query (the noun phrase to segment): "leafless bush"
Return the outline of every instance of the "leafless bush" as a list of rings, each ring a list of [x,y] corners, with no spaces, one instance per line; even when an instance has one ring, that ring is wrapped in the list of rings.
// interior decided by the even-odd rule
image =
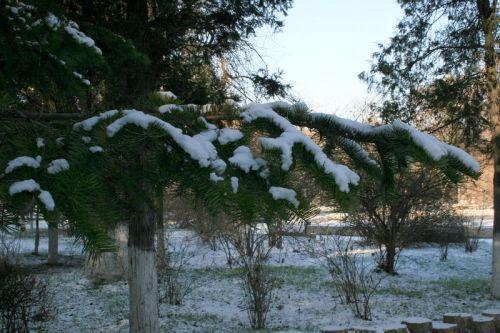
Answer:
[[[236,251],[236,262],[241,268],[241,276],[244,299],[242,308],[246,310],[252,329],[261,329],[265,328],[268,313],[274,298],[274,291],[278,287],[279,281],[272,273],[266,265],[269,259],[271,248],[267,245],[268,236],[264,234],[260,234],[256,233],[254,228],[249,226],[242,226],[235,232],[223,235]]]
[[[189,276],[187,266],[190,260],[194,257],[194,253],[190,249],[191,247],[188,240],[184,238],[177,244],[176,244],[167,238],[167,248],[168,250],[164,258],[158,258],[157,266],[158,268],[159,283],[163,290],[160,301],[173,305],[178,305],[182,304],[184,298],[188,294],[195,288],[195,282],[192,276]]]
[[[8,265],[15,266],[17,263],[19,252],[19,240],[11,235],[4,233],[0,232],[0,271]]]
[[[2,234],[0,237],[0,332],[28,332],[35,322],[47,320],[51,318],[53,309],[51,295],[48,291],[47,284],[41,279],[30,273],[23,271],[15,266],[19,248],[19,244],[16,239]]]
[[[319,259],[329,272],[335,287],[342,301],[349,306],[356,317],[366,320],[371,320],[371,300],[381,281],[381,277],[374,277],[373,272],[373,267],[365,263],[364,256],[354,248],[352,238],[335,235],[322,237],[318,242],[313,242],[305,243],[305,250],[313,257]]]
[[[484,217],[485,216],[481,216],[477,222],[472,218],[464,218],[465,235],[464,242],[464,247],[466,252],[474,252],[478,249],[479,243],[479,237],[481,233],[483,225]]]

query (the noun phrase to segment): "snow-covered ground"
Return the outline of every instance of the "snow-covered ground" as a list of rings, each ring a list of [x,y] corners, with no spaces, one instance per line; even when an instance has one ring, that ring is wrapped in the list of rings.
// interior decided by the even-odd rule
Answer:
[[[268,316],[268,326],[271,331],[296,330],[306,332],[317,332],[322,327],[330,325],[371,325],[398,323],[403,317],[420,316],[437,319],[446,312],[466,312],[477,313],[486,308],[500,308],[500,301],[493,301],[488,294],[491,271],[491,240],[481,240],[478,251],[466,254],[462,247],[451,247],[447,262],[439,261],[439,248],[430,246],[409,249],[402,252],[398,267],[399,275],[390,277],[374,272],[375,277],[383,277],[380,287],[373,299],[373,322],[367,323],[354,317],[347,306],[341,303],[336,296],[328,274],[318,261],[307,256],[295,240],[286,239],[284,250],[273,252],[270,262],[273,272],[281,278],[283,282],[275,294],[276,299]],[[223,250],[212,251],[190,232],[179,230],[169,236],[176,249],[186,244],[191,257],[188,272],[192,291],[186,296],[183,304],[179,306],[160,304],[161,327],[163,332],[245,332],[250,331],[246,313],[241,307],[242,295],[238,270],[227,268]],[[60,241],[61,252],[64,256],[66,266],[38,269],[40,276],[47,279],[54,294],[57,314],[53,320],[43,325],[48,332],[124,332],[128,330],[127,322],[128,302],[126,281],[95,286],[83,276],[81,246],[68,238],[62,237]],[[19,244],[23,264],[41,264],[47,249],[47,238],[42,238],[40,249],[42,258],[31,255],[33,239],[21,238]],[[372,250],[368,249],[364,255],[370,261]]]

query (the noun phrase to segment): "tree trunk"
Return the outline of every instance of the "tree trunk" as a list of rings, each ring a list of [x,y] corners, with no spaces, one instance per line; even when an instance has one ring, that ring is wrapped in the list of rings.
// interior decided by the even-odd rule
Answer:
[[[165,258],[165,239],[164,216],[164,206],[163,204],[164,200],[164,196],[162,195],[158,200],[158,212],[156,229],[157,249],[157,256],[159,260],[164,260]]]
[[[396,248],[394,244],[387,244],[385,245],[386,249],[385,258],[384,268],[383,266],[384,271],[385,271],[390,274],[394,274],[395,270],[394,265],[395,267]]]
[[[36,208],[35,223],[35,230],[34,249],[33,254],[35,255],[39,255],[39,246],[40,240],[39,221],[39,210],[40,209]]]
[[[48,264],[52,265],[57,264],[58,264],[59,259],[58,250],[58,228],[57,224],[51,223],[49,223],[48,226]]]
[[[137,214],[131,217],[129,225],[129,239],[128,244],[129,266],[129,321],[131,333],[154,333],[159,332],[158,293],[158,281],[155,258],[154,243],[156,215],[154,210],[149,207],[145,202],[138,207]]]
[[[492,295],[496,298],[500,298],[500,121],[499,94],[497,84],[497,74],[495,44],[495,40],[497,25],[496,15],[497,5],[497,1],[495,0],[490,4],[490,0],[477,0],[477,5],[479,18],[481,22],[484,35],[485,44],[484,49],[484,61],[490,99],[489,101],[492,130],[493,161],[494,165],[494,213],[493,244]]]
[[[90,279],[96,281],[115,281],[123,279],[127,277],[128,265],[127,245],[128,235],[127,225],[120,224],[115,228],[110,236],[115,240],[118,248],[116,252],[102,253],[100,257],[96,260],[87,260],[85,266],[85,275]]]

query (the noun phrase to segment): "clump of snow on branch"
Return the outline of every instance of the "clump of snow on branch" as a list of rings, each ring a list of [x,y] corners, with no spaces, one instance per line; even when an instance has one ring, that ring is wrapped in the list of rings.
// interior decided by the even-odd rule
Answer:
[[[81,138],[84,143],[90,143],[92,139],[91,138],[91,137],[86,136],[82,136]]]
[[[91,146],[90,148],[89,146],[89,151],[93,153],[99,153],[104,151],[102,147],[100,146]]]
[[[231,164],[238,167],[247,173],[251,170],[257,171],[261,167],[265,165],[265,161],[260,158],[254,158],[250,149],[246,146],[240,146],[233,151],[233,156],[228,159]]]
[[[179,105],[175,104],[166,104],[159,107],[158,110],[161,114],[169,113],[176,110],[182,110],[182,109]]]
[[[44,204],[46,209],[49,211],[53,211],[55,207],[55,203],[52,196],[50,192],[44,190],[40,190],[40,192],[38,196],[39,200]]]
[[[225,145],[225,144],[237,141],[243,138],[243,133],[237,129],[229,128],[224,128],[220,130],[218,140],[220,144]]]
[[[282,163],[281,168],[285,171],[289,170],[293,163],[292,149],[294,145],[300,143],[313,155],[317,165],[323,169],[325,173],[332,175],[337,185],[342,192],[350,192],[350,185],[357,185],[360,179],[357,174],[344,165],[335,163],[331,161],[318,145],[310,138],[300,131],[285,118],[276,113],[272,107],[290,108],[289,104],[282,104],[272,103],[270,104],[250,104],[242,114],[245,121],[249,122],[261,118],[268,119],[284,132],[277,138],[260,138],[261,145],[266,149],[277,149],[281,150]]]
[[[86,34],[79,30],[79,27],[77,23],[73,21],[69,21],[68,23],[64,23],[60,18],[49,12],[45,19],[46,24],[51,28],[55,30],[62,26],[64,29],[78,44],[86,46],[94,50],[98,54],[102,54],[101,49],[97,47],[94,40],[86,35]]]
[[[208,147],[205,140],[201,136],[196,139],[188,135],[183,134],[181,129],[174,127],[169,123],[151,115],[135,110],[122,110],[122,116],[109,125],[107,127],[107,136],[112,137],[118,133],[125,125],[132,124],[147,130],[151,126],[156,126],[164,131],[187,153],[203,167],[208,167],[211,163],[211,161],[217,160],[216,154],[217,152]]]
[[[11,196],[22,192],[31,192],[38,191],[40,190],[40,186],[37,182],[32,179],[27,179],[29,180],[25,180],[14,182],[9,188],[9,193]]]
[[[50,192],[41,189],[40,185],[36,181],[32,179],[27,179],[29,180],[25,180],[14,182],[9,188],[9,194],[12,196],[16,194],[24,192],[28,192],[32,193],[38,191],[40,192],[38,196],[39,200],[43,203],[48,211],[53,211],[55,207],[55,203],[52,196]]]
[[[296,196],[296,192],[293,190],[288,188],[278,187],[273,186],[269,188],[269,192],[275,200],[279,200],[281,199],[286,200],[296,207],[297,209],[300,203],[297,199]]]
[[[114,116],[120,112],[117,110],[111,110],[102,113],[97,116],[94,116],[83,121],[75,123],[73,126],[73,130],[82,129],[86,131],[91,131],[98,122],[102,120],[108,119]]]
[[[47,172],[50,174],[56,174],[62,171],[67,170],[70,168],[68,161],[65,159],[57,159],[50,162],[47,168]]]
[[[177,99],[177,97],[173,92],[169,91],[158,91],[158,94],[162,97],[168,99]]]
[[[41,148],[45,146],[45,142],[43,138],[40,137],[36,139],[36,144],[38,148]]]
[[[20,156],[8,162],[7,166],[4,172],[7,174],[10,173],[16,169],[20,167],[26,166],[27,167],[35,168],[35,169],[40,167],[41,158],[39,155],[36,159],[28,156]]]
[[[444,143],[433,136],[419,131],[411,126],[401,121],[394,121],[392,125],[395,129],[400,129],[406,131],[411,137],[415,144],[424,150],[434,161],[438,161],[445,156],[450,155],[462,162],[467,167],[475,172],[480,172],[480,165],[473,157],[461,149],[457,147]]]
[[[477,173],[480,172],[480,165],[471,155],[459,148],[445,143],[433,136],[419,131],[413,127],[401,121],[397,120],[390,124],[378,126],[373,126],[348,119],[345,119],[334,115],[321,113],[311,113],[310,116],[313,121],[324,120],[331,122],[344,131],[353,136],[372,137],[379,135],[390,135],[397,131],[405,131],[410,137],[414,144],[426,152],[432,160],[437,161],[446,156],[450,156],[458,160],[467,168]]]
[[[224,178],[217,175],[216,173],[212,172],[209,176],[211,181],[213,182],[217,182],[225,180],[224,179]]]
[[[231,184],[231,185],[233,193],[237,193],[239,185],[239,179],[236,177],[232,177],[230,178]]]
[[[73,72],[74,76],[81,80],[84,84],[88,85],[92,85],[91,84],[89,80],[84,78],[83,75],[77,72]]]

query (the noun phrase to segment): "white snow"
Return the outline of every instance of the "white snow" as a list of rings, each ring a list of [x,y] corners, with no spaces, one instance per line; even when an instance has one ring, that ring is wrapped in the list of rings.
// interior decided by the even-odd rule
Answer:
[[[8,162],[7,166],[4,172],[7,174],[12,172],[13,171],[17,168],[24,166],[34,168],[39,168],[41,159],[39,160],[33,158],[28,156],[20,156]]]
[[[10,185],[9,189],[9,193],[11,196],[25,191],[28,192],[40,191],[40,186],[37,182],[32,179],[28,179],[28,180],[17,181]]]
[[[432,324],[432,328],[435,329],[447,329],[456,328],[457,326],[456,324],[446,323],[437,321],[433,321]]]
[[[229,128],[224,128],[220,130],[218,140],[220,144],[224,145],[228,143],[237,141],[243,138],[243,133],[237,129]]]
[[[91,84],[89,80],[84,78],[83,75],[77,72],[73,72],[74,76],[81,80],[84,84],[89,85]]]
[[[91,146],[90,148],[89,146],[89,151],[93,153],[99,153],[104,151],[102,147],[100,146]]]
[[[252,154],[251,150],[246,146],[240,146],[233,151],[233,156],[228,159],[229,163],[238,167],[247,173],[251,170],[257,171],[261,166],[265,165],[265,161],[260,158],[255,159]]]
[[[230,179],[233,193],[237,193],[239,185],[239,179],[236,177],[231,177]]]
[[[169,91],[158,91],[158,93],[161,97],[169,99],[177,99],[177,97],[173,92]]]
[[[380,273],[372,273],[374,278],[384,277],[379,290],[373,296],[373,319],[370,323],[357,318],[351,312],[348,305],[339,300],[327,271],[318,261],[309,257],[299,244],[320,244],[319,238],[285,236],[283,249],[272,249],[268,264],[281,282],[273,294],[274,299],[268,316],[268,331],[319,332],[323,327],[334,326],[349,328],[354,326],[385,327],[396,327],[405,317],[418,316],[439,319],[445,312],[462,312],[481,313],[484,309],[500,307],[500,301],[491,299],[488,292],[491,275],[491,240],[480,240],[478,252],[465,253],[463,247],[453,245],[450,249],[448,262],[439,261],[439,248],[435,246],[411,248],[401,253],[397,276],[386,276]],[[192,231],[181,229],[169,229],[167,233],[173,257],[182,256],[182,248],[187,249],[184,256],[187,260],[185,275],[181,275],[193,290],[185,296],[182,305],[174,306],[163,303],[159,304],[161,326],[164,331],[175,332],[216,332],[225,333],[250,331],[246,310],[241,308],[243,294],[237,269],[228,267],[223,249],[219,246],[215,251]],[[40,270],[38,276],[48,282],[49,290],[54,293],[55,319],[40,324],[46,332],[128,332],[128,286],[125,280],[95,286],[84,276],[82,249],[82,244],[62,234],[59,239],[59,251],[63,265],[56,270]],[[17,240],[21,251],[20,261],[28,265],[45,267],[48,244],[48,238],[43,233],[40,242],[40,256],[33,256],[33,239],[25,236]],[[372,252],[357,252],[369,263],[373,263]],[[160,292],[165,292],[165,286],[159,283]]]
[[[408,317],[403,320],[403,322],[407,323],[418,324],[429,323],[433,322],[430,319],[422,317]]]
[[[94,116],[83,121],[75,123],[73,126],[73,130],[82,129],[86,131],[91,131],[93,128],[99,121],[111,118],[112,117],[119,113],[119,111],[117,110],[110,110],[97,115],[99,116]]]
[[[49,12],[45,20],[48,26],[53,29],[57,28],[60,24],[60,19],[53,14]]]
[[[78,43],[86,46],[93,49],[96,53],[101,55],[102,51],[96,45],[94,40],[79,30],[79,28],[77,24],[73,21],[69,21],[67,25],[64,28],[67,33]]]
[[[321,113],[311,113],[311,120],[327,120],[334,123],[345,131],[353,135],[372,136],[383,134],[390,134],[396,131],[403,131],[407,133],[415,144],[425,151],[433,160],[438,161],[445,156],[450,155],[458,160],[471,170],[475,172],[480,172],[480,165],[473,157],[461,149],[457,147],[449,145],[439,140],[433,136],[419,131],[413,127],[401,121],[397,120],[390,124],[378,126],[373,126],[348,119],[345,119],[334,115]]]
[[[166,104],[159,107],[158,110],[161,114],[169,113],[175,110],[182,110],[182,109],[179,105],[175,104]]]
[[[45,142],[43,138],[40,137],[36,139],[36,144],[38,148],[41,148],[45,146]]]
[[[39,200],[44,204],[46,209],[49,211],[53,211],[55,207],[55,204],[52,196],[50,192],[44,190],[40,190],[40,194],[38,196]]]
[[[300,204],[300,203],[296,198],[296,193],[294,190],[286,188],[273,186],[269,188],[269,194],[270,192],[273,198],[273,199],[277,200],[281,199],[286,200],[296,207],[297,209]]]
[[[84,143],[90,143],[92,139],[91,137],[87,136],[82,136],[81,138]]]
[[[170,135],[175,142],[187,153],[195,160],[199,162],[200,166],[205,167],[210,166],[210,161],[214,159],[213,151],[206,142],[199,137],[198,140],[188,135],[183,134],[181,129],[174,127],[169,123],[151,115],[135,110],[126,110],[122,112],[123,116],[107,126],[107,133],[108,137],[112,137],[122,129],[126,124],[132,124],[147,129],[149,126],[154,125],[160,128]]]
[[[216,158],[218,159],[211,160],[210,163],[211,168],[218,172],[220,174],[224,173],[226,169],[227,165],[222,159]]]
[[[64,137],[60,137],[55,140],[55,141],[58,146],[63,146],[64,144]]]
[[[62,171],[67,170],[70,168],[68,161],[65,159],[57,159],[50,162],[47,168],[47,172],[50,174],[56,174]]]
[[[349,192],[351,185],[357,185],[360,179],[358,175],[346,166],[341,164],[337,164],[330,160],[318,145],[313,140],[293,126],[288,120],[275,112],[272,108],[274,104],[250,104],[242,114],[245,121],[250,122],[259,118],[264,118],[271,121],[284,132],[277,138],[261,138],[260,141],[264,149],[277,149],[281,150],[282,162],[281,168],[285,171],[289,170],[293,163],[292,149],[294,145],[298,143],[303,144],[306,150],[313,154],[315,160],[318,166],[322,168],[326,173],[332,175],[337,185],[342,192]]]
[[[211,173],[210,174],[210,179],[212,182],[216,182],[223,181],[224,179],[224,178],[217,175],[217,174],[213,172]]]

